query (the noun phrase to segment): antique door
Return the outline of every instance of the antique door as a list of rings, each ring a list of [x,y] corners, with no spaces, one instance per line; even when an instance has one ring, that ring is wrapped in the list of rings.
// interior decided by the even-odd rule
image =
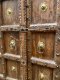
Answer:
[[[29,30],[28,33],[27,38],[28,36],[27,41],[27,45],[28,61],[28,80],[60,80],[60,29],[59,25],[60,27],[59,23],[60,15],[59,17],[60,13],[59,11],[60,11],[59,7],[60,3],[60,1],[58,0],[26,0],[28,1],[27,3],[30,7],[27,8],[28,23],[27,25],[29,26],[27,26]]]
[[[25,66],[27,66],[26,61],[27,63],[26,56],[26,32],[22,30],[23,26],[25,29],[26,25],[26,12],[25,5],[23,4],[27,3],[23,0],[0,0],[0,80],[26,80],[27,76],[27,72],[25,71],[27,71],[27,67]]]
[[[0,80],[60,80],[60,47],[60,26],[59,28],[60,20],[60,1],[58,0],[0,0]]]

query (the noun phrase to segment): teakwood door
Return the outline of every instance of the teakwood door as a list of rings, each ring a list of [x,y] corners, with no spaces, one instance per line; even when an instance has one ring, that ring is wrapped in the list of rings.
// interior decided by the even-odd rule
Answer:
[[[0,0],[0,80],[60,80],[60,1],[58,0]]]

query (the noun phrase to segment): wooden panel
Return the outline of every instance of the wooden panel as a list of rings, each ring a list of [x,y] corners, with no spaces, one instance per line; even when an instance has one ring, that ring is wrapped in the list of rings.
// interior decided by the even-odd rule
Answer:
[[[11,53],[16,54],[20,54],[19,45],[20,45],[19,42],[19,32],[5,32],[3,33],[4,45],[4,53]],[[15,48],[11,49],[10,44],[11,40],[15,40]]]
[[[55,22],[56,18],[56,1],[54,0],[32,0],[32,23],[42,23]],[[47,7],[47,10],[46,11],[42,11],[41,8],[41,4],[44,3],[45,3]]]
[[[7,72],[7,76],[13,78],[18,78],[19,72],[20,71],[19,68],[19,64],[18,66],[19,63],[12,61],[7,61],[7,67],[6,65]]]
[[[18,0],[4,0],[2,3],[2,7],[3,13],[2,11],[3,15],[3,24],[7,24],[5,25],[11,24],[9,25],[14,24],[18,24]],[[11,11],[11,13],[8,12]]]
[[[43,80],[53,80],[53,75],[52,77],[53,71],[53,69],[48,68],[40,66],[32,65],[32,80],[42,80],[41,77],[42,76],[44,76]]]
[[[54,57],[54,51],[55,37],[55,33],[53,32],[34,32],[36,33],[32,32],[32,55],[39,58],[48,59],[53,59]],[[45,48],[43,54],[38,53],[37,46],[39,41],[44,42],[45,46]]]

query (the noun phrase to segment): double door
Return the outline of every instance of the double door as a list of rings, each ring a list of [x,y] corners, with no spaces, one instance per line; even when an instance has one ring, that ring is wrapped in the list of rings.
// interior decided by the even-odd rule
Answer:
[[[1,0],[0,3],[0,80],[38,80],[60,80],[60,59],[60,29],[59,25],[60,21],[59,12],[60,11],[59,7],[60,1],[52,0]]]

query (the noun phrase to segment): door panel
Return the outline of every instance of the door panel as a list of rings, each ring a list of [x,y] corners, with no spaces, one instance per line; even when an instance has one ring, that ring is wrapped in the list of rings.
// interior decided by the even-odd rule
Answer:
[[[17,79],[20,74],[19,73],[20,69],[19,68],[19,63],[18,62],[12,61],[7,60],[7,66],[6,64],[7,68],[7,76],[13,78]]]
[[[52,23],[56,21],[56,6],[57,8],[56,4],[57,5],[56,1],[52,0],[39,0],[35,1],[37,0],[32,0],[32,23],[51,23],[52,21]]]
[[[32,55],[39,58],[48,59],[53,59],[54,57],[54,52],[55,38],[55,32],[32,32],[31,36],[32,34],[32,40],[31,38],[32,42]],[[39,51],[38,48],[39,42],[43,42],[45,47],[43,51]]]
[[[2,2],[2,6],[3,14],[2,12],[3,16],[3,23],[4,25],[13,24],[18,24],[19,23],[18,20],[18,0],[6,0]]]
[[[19,42],[19,32],[4,32],[3,35],[4,33],[3,37],[4,35],[4,46],[5,44],[4,48],[6,53],[19,54],[20,54],[19,45],[20,47]],[[8,36],[9,36],[9,37],[8,38]],[[12,43],[13,43],[13,44],[12,45]],[[14,46],[13,47],[13,45],[14,45]]]
[[[44,80],[53,80],[52,73],[53,75],[52,71],[53,73],[53,70],[49,68],[44,67],[35,65],[33,65],[32,68],[32,73],[33,71],[32,75],[32,77],[33,75],[32,80],[38,80],[36,79],[41,80],[43,79]]]

